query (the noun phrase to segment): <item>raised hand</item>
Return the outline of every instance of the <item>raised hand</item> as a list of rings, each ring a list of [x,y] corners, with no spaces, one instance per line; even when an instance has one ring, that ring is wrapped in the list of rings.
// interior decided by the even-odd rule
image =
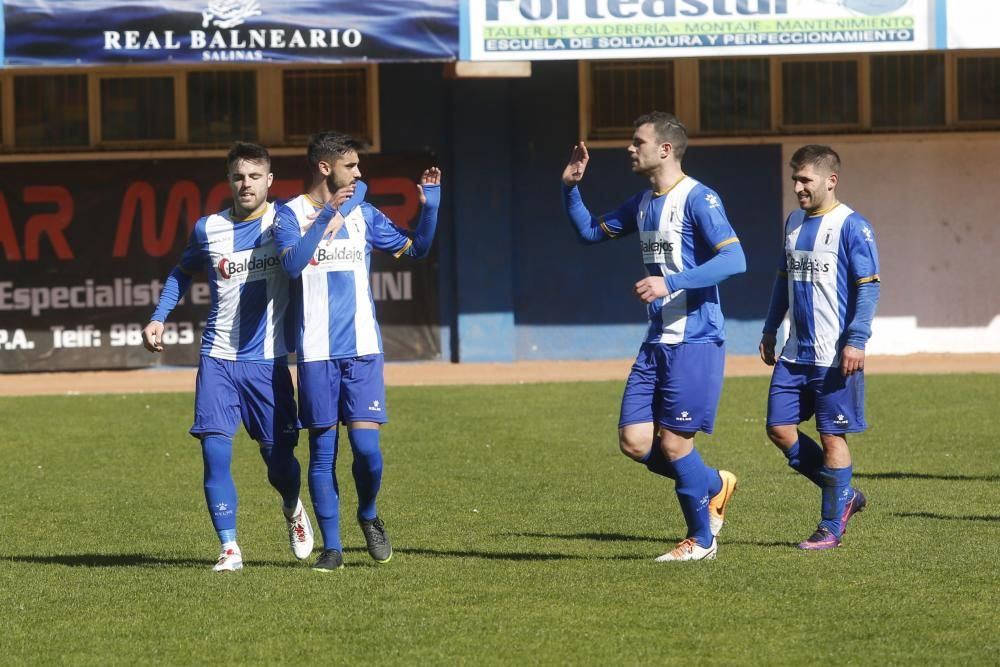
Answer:
[[[436,167],[432,167],[425,170],[422,175],[421,183],[418,187],[420,201],[422,206],[426,204],[427,199],[422,186],[425,185],[440,185],[441,181],[441,170]]]
[[[566,186],[571,187],[579,183],[583,178],[589,159],[589,153],[583,141],[574,147],[570,160],[564,170],[562,177],[563,182]]]

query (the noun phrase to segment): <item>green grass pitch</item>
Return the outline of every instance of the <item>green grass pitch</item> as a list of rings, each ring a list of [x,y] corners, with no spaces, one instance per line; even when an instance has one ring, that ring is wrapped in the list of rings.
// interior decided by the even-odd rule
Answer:
[[[183,394],[0,399],[3,500],[0,511],[0,665],[256,665],[497,664],[890,665],[997,664],[1000,648],[997,596],[1000,564],[1000,376],[952,376],[873,376],[868,378],[869,432],[851,439],[857,484],[867,493],[871,506],[853,520],[842,549],[808,554],[793,547],[816,526],[819,492],[789,469],[762,432],[767,378],[727,379],[714,436],[697,438],[705,461],[733,471],[741,478],[715,562],[656,564],[651,560],[683,536],[683,522],[671,485],[618,454],[615,429],[622,382],[471,387],[390,388],[391,421],[383,436],[386,468],[379,508],[397,551],[390,564],[380,567],[369,559],[353,517],[355,502],[348,448],[339,459],[346,569],[323,575],[294,560],[288,549],[277,496],[269,486],[253,443],[240,431],[233,468],[240,495],[239,528],[246,569],[221,575],[209,571],[219,548],[204,507],[199,449],[188,435],[193,397]],[[298,454],[304,465],[309,451],[302,436]]]

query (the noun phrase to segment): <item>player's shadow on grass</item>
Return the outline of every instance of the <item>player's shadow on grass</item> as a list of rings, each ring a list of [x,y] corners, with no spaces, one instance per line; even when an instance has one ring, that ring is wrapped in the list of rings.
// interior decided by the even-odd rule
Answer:
[[[178,558],[153,556],[141,554],[72,554],[41,556],[0,554],[0,561],[8,561],[47,565],[60,565],[74,567],[105,568],[138,567],[136,568],[195,567],[202,568],[212,564],[211,559]],[[301,563],[290,561],[276,561],[254,560],[247,565],[275,567],[303,567]]]
[[[661,538],[657,537],[640,536],[617,533],[596,533],[592,532],[580,533],[545,533],[523,532],[511,532],[501,534],[506,537],[522,537],[565,540],[578,540],[608,542],[645,542],[669,547],[683,539],[677,536]],[[796,547],[790,542],[724,540],[726,544],[771,547]]]
[[[633,542],[652,542],[657,543],[665,541],[661,538],[621,534],[622,533],[601,533],[597,532],[575,533],[549,533],[527,532],[507,532],[502,534],[503,536],[514,537],[522,537],[575,540],[618,542],[616,541]]]
[[[865,473],[853,473],[854,478],[869,479],[887,479],[898,480],[915,479],[949,481],[979,481],[996,482],[1000,481],[1000,475],[959,475],[937,474],[906,472],[895,472]]]
[[[476,550],[442,550],[414,547],[398,548],[401,554],[419,555],[435,557],[460,558],[479,558],[489,560],[514,561],[544,561],[581,560],[585,561],[600,560],[646,560],[646,557],[631,555],[617,555],[598,557],[587,555],[556,553],[543,553],[508,551],[500,551],[492,552]]]
[[[903,512],[901,513],[893,513],[892,516],[902,518],[923,518],[941,520],[969,521],[990,522],[1000,522],[1000,516],[996,515],[948,515],[926,512]]]

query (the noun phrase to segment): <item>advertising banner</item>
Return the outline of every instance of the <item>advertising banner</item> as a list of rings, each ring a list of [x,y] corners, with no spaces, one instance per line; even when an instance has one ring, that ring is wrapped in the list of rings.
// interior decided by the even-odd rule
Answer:
[[[133,368],[159,364],[196,365],[201,335],[209,311],[210,293],[204,277],[197,276],[188,294],[166,322],[163,354],[150,354],[141,345],[141,331],[150,318],[166,276],[179,259],[196,219],[230,205],[230,187],[226,181],[224,158],[0,164],[0,372]],[[419,260],[373,252],[371,267],[373,292],[387,360],[419,360],[440,358],[437,242],[429,257]],[[363,156],[361,166],[369,188],[367,199],[403,228],[415,226],[420,209],[417,179],[433,160],[427,155],[386,156]],[[304,157],[274,158],[272,197],[287,198],[302,193],[308,183]]]
[[[927,50],[933,47],[932,0],[461,0],[461,60],[530,60],[663,58]]]
[[[353,62],[433,60],[453,60],[457,57],[458,17],[454,0],[395,0],[391,2],[365,2],[356,0],[163,0],[159,2],[120,2],[105,0],[4,0],[2,9],[6,33],[6,66],[46,66],[136,63],[253,62]]]

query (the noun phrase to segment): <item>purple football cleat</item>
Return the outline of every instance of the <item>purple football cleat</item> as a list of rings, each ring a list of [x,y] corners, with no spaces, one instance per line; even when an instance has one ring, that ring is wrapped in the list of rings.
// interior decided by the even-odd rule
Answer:
[[[850,500],[846,503],[840,522],[841,526],[841,536],[846,533],[847,524],[851,517],[855,514],[862,511],[867,506],[867,500],[863,493],[857,489],[852,489],[853,495]]]
[[[828,529],[824,527],[818,527],[814,533],[806,540],[798,544],[798,548],[805,550],[821,550],[832,549],[840,546],[840,538]]]

